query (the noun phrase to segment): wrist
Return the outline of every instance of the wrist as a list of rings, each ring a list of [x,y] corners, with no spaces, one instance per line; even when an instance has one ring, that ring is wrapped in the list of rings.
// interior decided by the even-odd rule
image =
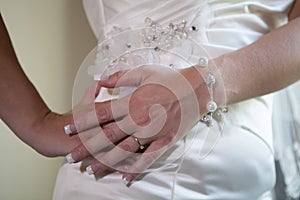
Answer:
[[[227,96],[227,94],[225,88],[225,83],[223,77],[223,72],[222,72],[225,55],[221,56],[211,60],[208,65],[210,72],[214,77],[215,79],[215,83],[213,87],[213,98],[219,107],[222,107],[228,105]]]
[[[207,85],[206,85],[203,76],[204,78],[204,75],[201,68],[198,66],[191,66],[191,67],[183,69],[181,72],[184,77],[186,78],[192,87],[197,98],[198,103],[198,107],[199,113],[200,114],[199,119],[202,114],[206,113],[206,105],[208,101],[209,103],[210,97],[210,96]]]
[[[24,141],[35,150],[39,153],[45,156],[50,157],[56,156],[63,155],[68,152],[62,152],[67,144],[65,142],[65,138],[70,136],[65,135],[63,127],[67,124],[71,122],[72,118],[72,114],[65,114],[63,115],[49,111],[40,117],[31,128],[30,132],[26,135],[30,136]]]
[[[213,125],[213,120],[219,120],[223,113],[227,112],[226,101],[226,96],[223,79],[219,70],[219,66],[222,66],[223,57],[218,58],[214,60],[209,60],[204,57],[199,59],[199,63],[196,67],[201,77],[202,82],[205,84],[206,90],[206,98],[203,98],[203,89],[197,92],[202,96],[198,97],[203,101],[199,101],[199,107],[204,109],[204,114],[201,114],[200,121],[205,124],[209,127]]]

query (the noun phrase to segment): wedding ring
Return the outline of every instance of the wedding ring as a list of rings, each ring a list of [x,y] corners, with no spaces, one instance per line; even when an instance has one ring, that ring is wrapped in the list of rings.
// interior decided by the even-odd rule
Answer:
[[[145,147],[145,146],[141,144],[138,138],[134,136],[132,136],[139,146],[139,149],[143,150]]]

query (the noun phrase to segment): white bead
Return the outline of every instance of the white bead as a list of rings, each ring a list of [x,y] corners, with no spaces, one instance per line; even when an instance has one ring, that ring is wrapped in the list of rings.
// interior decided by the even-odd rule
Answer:
[[[201,57],[199,60],[199,65],[205,67],[209,66],[208,65],[208,59],[205,57]]]
[[[222,108],[222,112],[225,113],[227,113],[229,109],[228,108],[227,106],[226,106]]]
[[[205,123],[207,127],[211,127],[212,125],[213,118],[212,115],[208,114],[205,114],[205,116],[204,114],[200,120],[200,122],[204,123],[204,125]]]
[[[206,109],[207,107],[208,112],[212,112],[216,111],[217,107],[217,106],[216,102],[213,101],[209,101],[207,104]]]
[[[210,123],[212,120],[213,119],[211,115],[207,115],[204,117],[204,121],[208,123]]]
[[[178,26],[179,31],[180,30],[183,30],[184,29],[186,25],[186,21],[184,19]]]
[[[216,82],[216,81],[215,77],[211,74],[209,74],[207,78],[205,80],[206,85],[212,88],[215,84]]]
[[[151,20],[148,16],[145,20],[146,25],[150,26],[154,25],[153,24],[152,18]]]

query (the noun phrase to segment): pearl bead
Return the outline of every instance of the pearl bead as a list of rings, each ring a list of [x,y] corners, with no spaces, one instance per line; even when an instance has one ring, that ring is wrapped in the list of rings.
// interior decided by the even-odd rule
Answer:
[[[222,112],[225,113],[229,112],[228,111],[228,107],[226,106],[222,108]]]
[[[127,59],[126,58],[122,56],[122,57],[119,58],[119,61],[122,62],[127,62]]]
[[[199,65],[205,67],[209,66],[208,65],[208,59],[205,57],[201,57],[199,60]]]
[[[215,84],[216,82],[216,81],[215,77],[211,74],[209,74],[207,78],[205,80],[206,85],[212,88]]]
[[[152,26],[153,24],[153,22],[148,16],[145,20],[145,24],[149,26]]]
[[[206,114],[203,116],[202,117],[200,120],[200,122],[204,123],[204,125],[205,123],[207,127],[211,127],[212,125],[213,118],[212,115],[208,114]]]
[[[177,28],[180,30],[183,30],[184,29],[186,25],[186,21],[184,19],[178,26]]]
[[[208,112],[212,112],[216,111],[217,107],[217,106],[216,102],[213,101],[209,101],[207,104],[206,109],[207,107]]]

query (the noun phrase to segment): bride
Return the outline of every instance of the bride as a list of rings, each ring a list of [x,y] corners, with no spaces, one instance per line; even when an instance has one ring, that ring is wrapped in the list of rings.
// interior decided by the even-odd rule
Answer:
[[[94,161],[92,165],[87,167],[87,172],[81,174],[80,170],[84,164],[80,162],[72,165],[66,164],[60,170],[53,199],[76,198],[96,199],[100,197],[104,199],[138,199],[142,197],[148,199],[271,199],[271,191],[275,181],[275,175],[271,124],[272,96],[263,96],[229,106],[229,111],[224,120],[225,126],[221,138],[209,154],[202,159],[200,150],[209,139],[198,136],[204,134],[201,128],[197,129],[198,133],[189,149],[182,156],[167,167],[156,171],[151,171],[130,186],[122,183],[122,176],[126,184],[132,181],[140,173],[112,173],[96,179],[87,174],[101,174],[106,170],[100,163],[107,160],[102,157],[101,162]],[[103,58],[99,58],[103,50],[103,39],[116,37],[127,31],[124,36],[120,36],[124,41],[128,34],[134,34],[128,30],[138,29],[146,25],[159,24],[159,28],[166,27],[171,23],[176,25],[184,21],[189,37],[203,48],[208,56],[215,60],[222,75],[227,72],[221,68],[243,69],[252,68],[249,73],[253,70],[258,70],[263,63],[247,60],[262,56],[257,54],[264,54],[253,46],[239,54],[231,53],[251,44],[269,32],[286,23],[287,17],[292,5],[293,1],[222,1],[153,1],[146,0],[137,2],[123,1],[84,1],[84,5],[90,24],[99,42],[98,49],[98,55],[95,68],[103,68]],[[232,75],[224,80],[226,93],[234,93],[235,86],[230,84],[241,83],[231,70]],[[69,162],[79,161],[86,156],[75,155],[83,149],[78,148],[66,157]],[[147,65],[147,62],[159,62],[164,64],[161,57],[167,55],[161,55],[160,59],[153,58],[135,63],[129,63],[133,65]],[[103,86],[111,87],[107,80],[101,80]],[[181,55],[186,51],[185,46],[181,45]],[[227,56],[220,62],[218,58],[225,54]],[[107,158],[113,160],[114,154],[108,154]],[[217,101],[223,102],[225,97],[221,96]],[[103,97],[103,91],[98,97],[99,102]],[[96,80],[101,74],[94,74]],[[231,100],[227,97],[226,102],[230,104]],[[147,69],[143,69],[142,73],[147,73]],[[116,132],[119,132],[115,128],[109,128]],[[114,51],[108,53],[114,56]],[[262,73],[269,74],[264,69]],[[135,75],[139,76],[138,72],[134,71]],[[135,106],[141,109],[141,104]],[[127,171],[121,168],[117,171]],[[130,45],[135,42],[129,40]],[[209,134],[219,131],[213,130]],[[138,36],[133,38],[138,41]],[[117,47],[122,48],[121,43]],[[130,79],[133,75],[125,78]],[[136,141],[140,146],[140,141]],[[201,56],[199,51],[195,50]]]

